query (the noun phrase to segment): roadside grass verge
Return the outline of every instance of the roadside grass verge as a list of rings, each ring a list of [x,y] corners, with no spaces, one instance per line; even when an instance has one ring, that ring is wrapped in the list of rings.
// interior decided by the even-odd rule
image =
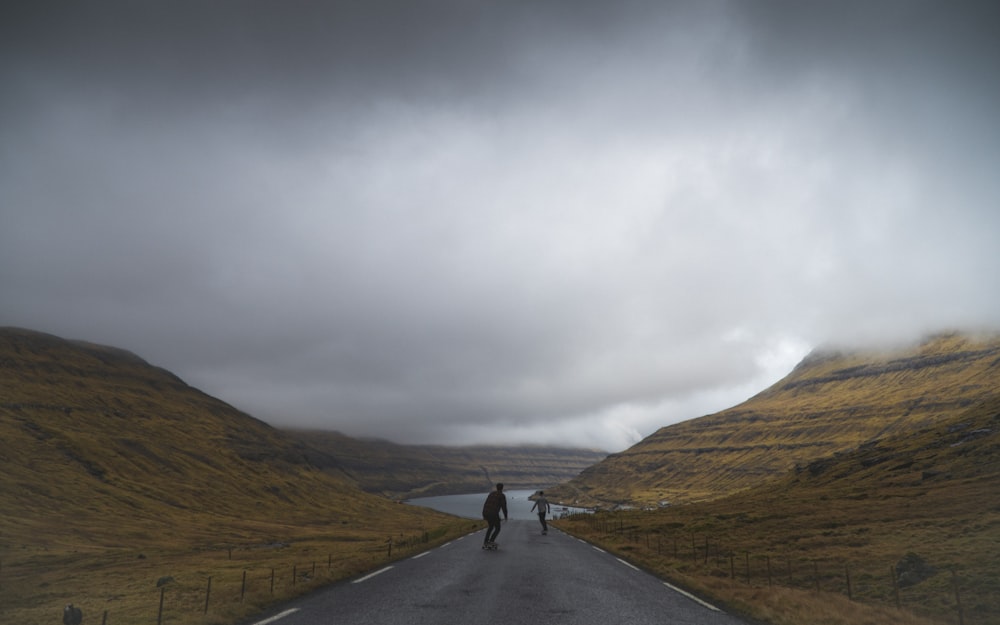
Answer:
[[[883,625],[939,624],[1000,625],[1000,507],[986,503],[997,499],[992,479],[935,490],[913,500],[901,497],[852,499],[818,495],[810,501],[782,496],[779,491],[652,511],[623,511],[571,516],[555,522],[561,528],[691,590],[725,604],[743,614],[774,625],[857,625],[862,622]],[[907,572],[908,561],[926,564],[923,578]]]
[[[5,545],[0,571],[0,622],[22,625],[49,625],[58,621],[64,604],[73,603],[83,609],[86,623],[120,625],[139,623],[183,625],[227,625],[248,619],[270,607],[311,592],[323,586],[358,575],[474,531],[482,525],[473,521],[442,517],[415,527],[405,518],[377,520],[368,528],[262,525],[257,532],[247,531],[242,542],[185,544],[182,539],[160,544],[118,546],[43,546],[26,541]]]

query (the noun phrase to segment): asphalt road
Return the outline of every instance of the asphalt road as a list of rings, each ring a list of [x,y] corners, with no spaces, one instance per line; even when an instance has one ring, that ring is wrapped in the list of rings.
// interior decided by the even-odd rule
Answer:
[[[424,624],[469,625],[561,625],[669,624],[674,625],[746,625],[743,621],[696,599],[635,568],[612,555],[554,529],[542,536],[537,521],[510,521],[503,524],[497,552],[481,550],[484,532],[479,532],[290,603],[255,621],[255,625],[419,625]]]

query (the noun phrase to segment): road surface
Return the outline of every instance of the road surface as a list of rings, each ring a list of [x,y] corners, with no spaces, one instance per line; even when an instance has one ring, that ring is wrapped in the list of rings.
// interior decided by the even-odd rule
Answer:
[[[547,535],[541,535],[538,522],[512,520],[503,524],[497,551],[482,551],[483,530],[473,534],[290,603],[252,621],[256,625],[534,625],[541,623],[548,625],[664,625],[745,625],[745,622],[672,587],[608,553],[551,528]]]

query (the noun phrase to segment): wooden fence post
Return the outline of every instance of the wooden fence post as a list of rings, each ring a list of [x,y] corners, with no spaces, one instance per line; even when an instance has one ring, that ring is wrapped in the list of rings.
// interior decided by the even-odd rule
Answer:
[[[891,566],[890,571],[892,579],[895,602],[897,609],[901,608],[901,603],[898,582],[896,573],[895,566]]]
[[[210,598],[212,581],[212,576],[209,576],[207,582],[206,597],[203,614],[207,614],[208,611]]]
[[[247,571],[244,569],[242,576],[241,592],[240,599],[241,604],[244,602],[246,586]]]
[[[162,625],[163,608],[164,600],[165,587],[161,587],[161,592],[160,596],[158,613],[157,620],[157,625]]]
[[[271,568],[270,587],[270,592],[272,596],[274,595],[275,577],[275,571],[273,567]]]
[[[849,600],[853,600],[852,587],[849,566],[845,564],[845,577],[846,581],[847,593]]]
[[[953,569],[952,576],[953,586],[958,614],[959,625],[964,625],[964,616],[959,589],[959,584],[957,574]]]
[[[772,576],[770,562],[770,557],[765,555],[766,569],[767,573],[768,587],[772,587]]]
[[[818,569],[818,564],[814,559],[813,563],[815,588],[818,593],[820,590],[820,585]]]
[[[747,585],[751,585],[751,581],[750,558],[750,554],[746,550],[745,555],[746,573]]]

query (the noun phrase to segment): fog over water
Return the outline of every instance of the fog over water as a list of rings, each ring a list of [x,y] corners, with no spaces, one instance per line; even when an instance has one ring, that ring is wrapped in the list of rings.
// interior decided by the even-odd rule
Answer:
[[[430,508],[465,518],[481,519],[483,505],[489,492],[468,494],[409,499],[406,503]],[[529,499],[537,490],[504,490],[507,497],[509,519],[538,521],[537,512],[530,511],[535,502]],[[578,511],[585,511],[583,509],[571,508],[552,504],[550,513],[547,518],[556,518],[560,515]]]

